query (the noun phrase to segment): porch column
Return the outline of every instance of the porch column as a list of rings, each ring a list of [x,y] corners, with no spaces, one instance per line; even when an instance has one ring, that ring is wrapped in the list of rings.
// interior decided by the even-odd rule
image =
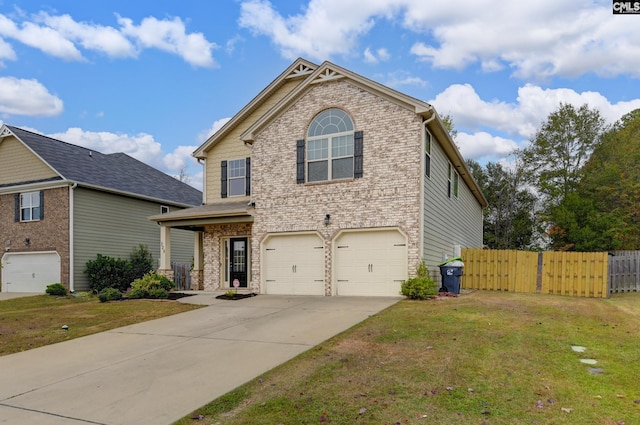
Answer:
[[[204,285],[203,266],[204,262],[203,243],[203,232],[194,232],[194,261],[193,268],[191,272],[191,290],[200,290],[204,289]]]
[[[159,268],[158,272],[163,275],[173,280],[173,271],[171,267],[171,228],[168,226],[160,226],[161,231],[160,238],[160,261]]]

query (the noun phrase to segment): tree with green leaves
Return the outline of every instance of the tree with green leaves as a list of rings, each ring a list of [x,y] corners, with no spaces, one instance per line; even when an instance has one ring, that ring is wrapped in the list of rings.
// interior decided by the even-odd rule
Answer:
[[[566,197],[552,212],[554,223],[550,231],[556,249],[567,249],[579,251],[598,251],[622,249],[631,250],[640,249],[640,110],[636,110],[624,116],[609,130],[604,133],[601,141],[595,148],[589,160],[583,168],[583,176],[574,195]]]
[[[483,224],[485,245],[493,249],[531,249],[534,244],[535,227],[534,210],[536,198],[525,186],[519,167],[509,168],[503,166],[499,163],[489,162],[484,169],[476,161],[470,160],[467,164],[489,204],[485,211]]]
[[[598,110],[589,108],[586,104],[576,109],[572,104],[561,103],[557,110],[551,113],[531,141],[530,145],[519,152],[519,157],[530,183],[542,197],[548,213],[551,206],[560,204],[563,199],[570,193],[575,191],[582,175],[582,169],[600,140],[605,128],[605,121]]]

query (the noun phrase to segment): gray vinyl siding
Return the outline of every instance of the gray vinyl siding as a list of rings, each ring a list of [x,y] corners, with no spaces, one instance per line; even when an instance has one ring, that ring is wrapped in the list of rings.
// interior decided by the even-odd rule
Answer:
[[[147,245],[157,266],[160,253],[160,227],[154,222],[147,219],[150,216],[159,214],[161,204],[79,187],[74,190],[74,287],[76,291],[88,291],[88,281],[84,272],[87,261],[96,259],[97,253],[117,258],[128,259],[133,248],[141,244]],[[193,255],[194,232],[174,229],[171,233],[172,241],[172,261],[191,262]],[[170,206],[170,210],[177,209]]]
[[[431,273],[439,280],[439,270],[437,266],[442,261],[444,256],[452,257],[454,250],[454,246],[459,245],[463,247],[481,247],[483,242],[483,215],[482,208],[463,179],[459,177],[459,194],[457,199],[453,193],[453,178],[451,199],[447,196],[448,167],[449,161],[437,140],[433,136],[431,151],[431,177],[424,177],[424,213],[423,258]]]

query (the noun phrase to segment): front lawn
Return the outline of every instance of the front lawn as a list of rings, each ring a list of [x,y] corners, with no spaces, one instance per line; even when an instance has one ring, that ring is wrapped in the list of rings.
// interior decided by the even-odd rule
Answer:
[[[129,300],[116,302],[100,303],[96,296],[78,297],[58,297],[47,295],[41,295],[0,301],[0,355],[5,355],[100,332],[115,328],[191,310],[200,306],[183,304],[175,301],[140,300]],[[66,325],[68,330],[61,329]]]
[[[364,322],[201,408],[181,420],[177,424],[396,424],[539,424],[572,425],[576,424],[627,425],[640,424],[640,294],[613,295],[609,300],[487,292],[474,292],[460,297],[426,301],[403,301]],[[573,346],[586,347],[584,353],[574,351]],[[581,359],[596,360],[596,364],[581,363]]]

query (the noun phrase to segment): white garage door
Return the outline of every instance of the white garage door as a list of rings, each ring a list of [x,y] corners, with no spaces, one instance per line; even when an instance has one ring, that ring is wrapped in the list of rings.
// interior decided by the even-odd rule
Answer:
[[[400,294],[401,284],[407,277],[407,249],[405,236],[396,230],[386,230],[382,231],[348,232],[340,235],[334,243],[336,290],[336,295],[385,296],[396,296]]]
[[[324,242],[317,234],[299,234],[297,235],[281,235],[268,237],[263,244],[262,254],[263,268],[263,287],[266,294],[306,295],[324,295],[325,280],[324,275]]]
[[[53,252],[45,253],[6,253],[2,259],[2,292],[15,292],[44,293],[48,285],[60,282],[60,259],[57,253]]]

